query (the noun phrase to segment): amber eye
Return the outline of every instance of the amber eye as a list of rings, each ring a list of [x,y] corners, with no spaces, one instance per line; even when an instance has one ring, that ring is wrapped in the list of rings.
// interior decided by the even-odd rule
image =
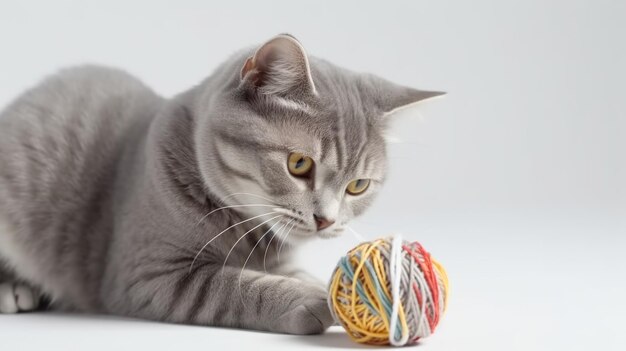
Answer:
[[[290,153],[288,160],[288,167],[289,171],[292,175],[301,177],[306,175],[310,172],[312,168],[314,163],[311,158],[300,153]]]
[[[370,181],[369,179],[358,179],[349,183],[346,189],[347,192],[352,195],[357,195],[363,193],[369,187]]]

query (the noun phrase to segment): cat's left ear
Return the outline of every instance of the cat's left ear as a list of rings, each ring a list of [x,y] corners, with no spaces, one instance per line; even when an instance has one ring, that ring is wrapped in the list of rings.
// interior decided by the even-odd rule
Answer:
[[[273,38],[259,47],[255,53],[245,61],[240,73],[242,83],[250,86],[260,93],[268,95],[307,94],[317,94],[312,77],[307,55],[303,47],[296,38],[288,34],[282,34]]]
[[[406,108],[416,105],[424,101],[445,95],[445,92],[435,91],[420,90],[398,85],[382,79],[375,79],[374,85],[369,87],[373,88],[374,99],[385,117]]]

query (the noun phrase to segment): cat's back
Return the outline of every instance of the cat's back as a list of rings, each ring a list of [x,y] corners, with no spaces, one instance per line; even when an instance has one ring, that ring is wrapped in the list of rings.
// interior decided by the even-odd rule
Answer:
[[[65,69],[45,79],[38,85],[22,94],[0,114],[0,215],[8,207],[24,212],[41,212],[41,207],[48,206],[47,211],[69,211],[62,206],[80,207],[86,205],[96,189],[106,187],[115,168],[115,163],[126,144],[138,135],[134,130],[147,127],[163,100],[137,79],[120,70],[96,66],[82,66]]]

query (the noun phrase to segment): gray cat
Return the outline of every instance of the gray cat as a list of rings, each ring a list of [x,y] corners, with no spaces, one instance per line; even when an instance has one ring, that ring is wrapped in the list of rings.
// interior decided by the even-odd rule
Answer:
[[[371,75],[358,74],[335,66],[323,60],[307,56],[300,43],[290,35],[279,35],[255,50],[245,50],[230,58],[202,83],[169,100],[160,97],[136,79],[119,70],[89,66],[68,69],[50,77],[12,102],[0,116],[0,313],[35,310],[46,296],[52,308],[97,313],[107,313],[168,322],[243,328],[295,334],[322,333],[332,322],[323,285],[288,264],[291,248],[314,237],[331,238],[341,234],[347,222],[367,209],[385,179],[386,161],[384,133],[389,116],[394,110],[442,93],[407,89]]]

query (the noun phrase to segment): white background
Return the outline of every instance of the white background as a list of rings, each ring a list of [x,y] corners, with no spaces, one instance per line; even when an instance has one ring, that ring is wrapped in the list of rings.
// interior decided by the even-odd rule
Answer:
[[[290,32],[301,40],[310,53],[358,71],[372,72],[396,82],[419,88],[449,91],[449,96],[398,115],[393,132],[404,142],[390,147],[391,171],[389,181],[375,206],[352,226],[365,237],[372,238],[396,232],[423,243],[448,269],[451,281],[451,305],[436,334],[421,344],[423,350],[623,350],[625,321],[626,177],[626,1],[379,1],[249,1],[1,1],[0,6],[0,105],[4,105],[24,89],[61,67],[86,62],[117,66],[134,73],[157,91],[169,97],[199,82],[230,54],[243,47],[263,42],[277,33]],[[219,350],[227,347],[264,349],[357,348],[337,327],[323,336],[299,337],[209,328],[177,326],[94,316],[32,314],[0,317],[0,346],[40,349],[153,349],[189,348]],[[357,241],[348,233],[341,239],[312,243],[301,252],[301,263],[326,281],[338,258]]]

